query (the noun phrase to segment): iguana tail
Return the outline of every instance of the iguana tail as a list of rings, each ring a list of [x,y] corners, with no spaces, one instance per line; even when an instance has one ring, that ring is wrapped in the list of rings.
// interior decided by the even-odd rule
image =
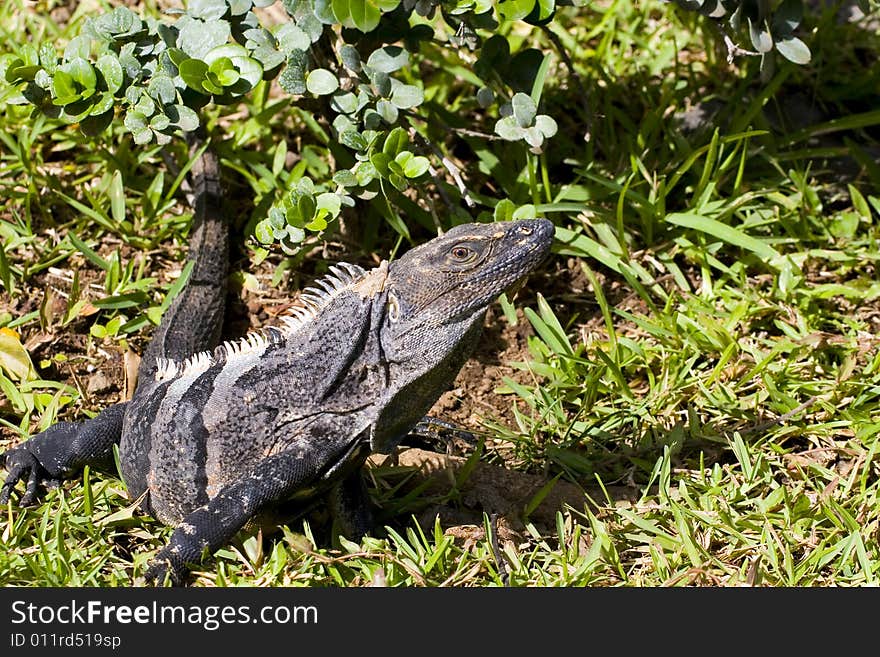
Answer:
[[[196,158],[190,173],[194,195],[194,217],[189,239],[188,261],[194,262],[188,279],[180,293],[163,315],[161,322],[143,356],[139,369],[138,377],[141,382],[152,380],[157,369],[157,361],[162,358],[181,360],[197,352],[213,348],[219,341],[223,324],[229,257],[229,229],[222,198],[218,158],[201,137],[190,140],[190,156]]]
[[[168,308],[141,362],[138,375],[141,382],[152,380],[159,358],[181,359],[216,345],[222,329],[228,267],[228,227],[222,206],[218,158],[205,144],[204,138],[191,141],[190,156],[197,158],[192,167],[192,185],[195,196],[194,221],[189,240],[189,260],[194,261],[189,277],[180,294]],[[35,503],[40,485],[50,485],[75,475],[87,464],[101,465],[112,464],[113,446],[121,440],[128,402],[120,402],[104,410],[97,416],[83,422],[60,422],[0,455],[0,465],[8,469],[8,476],[0,488],[0,506],[5,506],[17,482],[24,480],[26,484],[21,505]]]

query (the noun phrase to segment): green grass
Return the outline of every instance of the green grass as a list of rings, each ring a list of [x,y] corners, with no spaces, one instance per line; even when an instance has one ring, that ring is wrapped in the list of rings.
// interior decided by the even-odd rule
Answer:
[[[521,146],[445,132],[475,127],[456,118],[469,88],[450,64],[462,65],[451,51],[438,52],[427,96],[449,107],[449,127],[427,127],[428,136],[451,152],[452,140],[470,193],[479,203],[489,194],[534,206],[558,225],[554,260],[530,282],[524,318],[534,329],[519,375],[494,382],[511,399],[513,423],[486,416],[484,461],[584,486],[582,504],[559,509],[555,524],[526,520],[512,535],[488,518],[468,529],[413,519],[436,502],[455,509],[468,504],[458,487],[432,494],[386,467],[374,470],[372,494],[382,504],[387,528],[359,544],[326,545],[324,529],[297,522],[272,537],[246,536],[195,571],[197,585],[419,585],[607,586],[756,585],[782,586],[877,585],[880,575],[880,173],[874,160],[878,124],[875,75],[861,64],[880,55],[876,29],[835,23],[833,7],[812,18],[822,37],[810,40],[815,60],[809,67],[782,66],[762,83],[754,60],[740,59],[727,66],[723,49],[703,21],[662,4],[620,0],[588,7],[551,26],[578,79],[540,29],[527,38],[555,52],[542,93],[543,110],[557,118],[560,130],[543,156],[528,154]],[[109,397],[90,394],[82,377],[92,366],[123,372],[125,352],[142,349],[181,268],[189,215],[178,199],[178,171],[162,171],[159,149],[136,149],[121,132],[97,144],[5,101],[0,121],[0,322],[4,364],[0,370],[2,436],[8,446],[61,418],[72,419],[99,411]],[[128,586],[141,581],[145,563],[170,537],[170,529],[132,510],[119,478],[91,471],[44,496],[38,508],[7,507],[0,522],[0,584]],[[305,167],[327,166],[319,132],[295,117],[284,120],[286,102],[262,95],[240,108],[246,120],[211,114],[211,127],[229,138],[220,148],[224,166],[237,185],[243,233],[289,177],[278,142],[303,143]],[[0,50],[12,51],[24,32],[64,40],[75,31],[13,1],[0,8]],[[270,289],[313,267],[308,259],[273,256],[260,268],[245,248],[235,279],[247,287],[260,278]],[[821,109],[822,115],[780,131],[775,112],[790,109],[797,93]],[[703,129],[685,131],[675,117],[700,102],[711,102],[716,117]],[[33,375],[15,378],[9,359],[27,363],[15,334],[36,354]],[[392,231],[378,226],[374,247],[383,258],[396,246]]]

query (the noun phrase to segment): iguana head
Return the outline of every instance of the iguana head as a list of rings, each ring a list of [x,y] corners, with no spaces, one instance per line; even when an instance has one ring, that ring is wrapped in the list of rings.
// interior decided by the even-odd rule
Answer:
[[[548,254],[554,231],[553,223],[545,220],[521,220],[510,222],[459,225],[445,234],[409,251],[388,266],[374,309],[383,315],[378,325],[383,367],[388,381],[393,382],[380,396],[379,415],[374,423],[370,437],[371,449],[387,454],[429,409],[444,390],[449,386],[475,346],[487,308],[501,293],[510,289],[538,266]]]
[[[530,273],[548,255],[554,231],[553,223],[542,219],[484,224],[468,224],[456,226],[443,235],[409,251],[390,265],[384,287],[387,294],[389,324],[398,326],[396,332],[402,334],[421,327],[435,327],[460,322],[486,309],[496,298]]]

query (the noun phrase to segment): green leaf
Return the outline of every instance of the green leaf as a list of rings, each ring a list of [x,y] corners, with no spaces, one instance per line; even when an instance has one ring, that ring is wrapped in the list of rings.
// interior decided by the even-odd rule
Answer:
[[[742,231],[711,218],[694,213],[673,213],[664,217],[667,223],[702,232],[729,244],[751,252],[769,264],[773,260],[781,260],[781,255],[770,245],[747,234]]]
[[[61,69],[69,74],[77,84],[81,86],[83,90],[88,90],[93,91],[97,84],[97,76],[90,62],[81,58],[77,58],[62,65]]]
[[[153,116],[150,122],[150,128],[156,131],[164,131],[170,126],[171,122],[168,116],[164,114],[160,113]]]
[[[293,50],[308,50],[311,45],[311,40],[308,34],[292,21],[291,22],[283,23],[275,30],[274,36],[278,41],[279,48],[286,52]]]
[[[229,58],[223,57],[213,62],[209,67],[209,71],[214,74],[222,87],[231,87],[239,81],[240,75],[233,65]]]
[[[96,67],[101,73],[109,92],[114,93],[120,89],[122,85],[124,76],[122,67],[115,55],[109,54],[105,54],[100,57],[96,63]]]
[[[536,0],[500,0],[497,5],[498,11],[502,18],[509,21],[515,21],[523,19],[531,13],[535,5]]]
[[[191,132],[196,130],[199,125],[199,120],[198,115],[194,110],[187,106],[179,104],[164,106],[163,111],[169,119],[172,125],[176,125],[182,130],[186,132]]]
[[[228,9],[227,0],[189,0],[186,5],[187,13],[193,17],[200,18],[206,21],[216,21],[222,18]]]
[[[392,89],[392,82],[390,77],[388,74],[377,71],[370,71],[370,78],[376,89],[377,94],[382,97],[386,97],[390,96]]]
[[[558,126],[555,120],[548,115],[540,114],[535,119],[535,126],[545,138],[549,138],[555,135],[558,130]]]
[[[233,58],[233,63],[237,68],[240,78],[232,89],[235,93],[240,95],[248,92],[262,80],[264,72],[263,66],[256,60],[247,56],[246,58]]]
[[[502,74],[503,80],[516,91],[530,94],[546,57],[544,52],[535,48],[528,48],[518,52],[506,62],[506,66]]]
[[[409,153],[405,152],[399,154],[397,160],[402,167],[404,175],[408,178],[412,179],[420,177],[427,172],[430,166],[429,160],[423,156],[413,156]],[[402,162],[401,157],[409,154],[409,157],[404,157]]]
[[[57,70],[53,77],[51,90],[54,97],[60,101],[72,98],[79,98],[79,94],[76,87],[73,79],[69,74],[62,70]]]
[[[368,57],[367,66],[375,70],[389,74],[401,69],[408,64],[410,55],[406,50],[398,46],[386,46],[376,50]]]
[[[408,185],[402,171],[402,169],[400,173],[393,172],[389,174],[388,179],[392,186],[398,190],[398,191],[403,192],[408,188]]]
[[[81,59],[86,61],[90,58],[91,52],[91,39],[88,35],[82,34],[70,40],[65,48],[63,58],[67,62],[77,59]]]
[[[391,101],[398,109],[408,109],[416,107],[424,101],[424,93],[422,89],[413,85],[401,84],[394,86],[391,95]]]
[[[839,213],[832,219],[829,225],[829,231],[833,237],[841,239],[852,239],[857,233],[860,221],[859,215],[855,212],[848,211]]]
[[[228,0],[228,3],[231,15],[236,16],[240,16],[245,14],[250,10],[254,4],[253,0]],[[257,6],[262,6],[266,4],[265,2],[261,2],[258,0]],[[273,0],[267,4],[271,4],[275,1]]]
[[[254,234],[258,241],[264,244],[270,244],[274,242],[274,235],[271,223],[269,219],[264,219],[256,224],[254,228]]]
[[[494,132],[504,139],[510,141],[517,141],[524,138],[525,130],[519,124],[513,116],[509,116],[501,118],[497,121],[494,127]]]
[[[33,364],[26,349],[22,345],[16,332],[3,326],[0,330],[0,370],[4,371],[13,379],[19,381],[29,381],[37,378]]]
[[[776,42],[776,50],[784,57],[795,64],[804,65],[808,64],[811,60],[811,53],[809,48],[803,41],[796,37],[790,37]]]
[[[358,108],[358,103],[357,98],[353,92],[342,92],[334,94],[331,100],[331,107],[337,112],[345,114],[354,114]]]
[[[140,145],[144,145],[151,142],[153,138],[154,134],[152,130],[148,127],[132,130],[132,134],[135,144]]]
[[[250,57],[247,49],[236,43],[224,43],[213,48],[204,55],[201,59],[213,70],[220,70],[212,68],[214,64],[222,60],[229,60],[218,66],[223,67],[231,63],[235,60]]]
[[[335,75],[327,69],[320,68],[310,71],[306,77],[306,89],[311,93],[319,96],[331,94],[339,88],[339,82]]]
[[[148,123],[148,118],[142,113],[131,108],[126,114],[124,120],[124,125],[129,131],[134,132],[147,127]]]
[[[783,0],[783,2],[778,6],[773,14],[773,28],[774,33],[786,35],[791,35],[801,22],[803,17],[803,4],[802,0]]]
[[[346,3],[348,6],[348,14],[354,26],[359,30],[364,33],[370,32],[377,27],[381,18],[381,11],[369,0],[334,0],[333,5],[335,14],[337,3]]]
[[[367,148],[368,144],[365,138],[359,133],[355,131],[344,131],[339,134],[339,141],[344,145],[356,151],[362,151]]]
[[[541,26],[547,24],[551,20],[555,13],[555,0],[537,0],[532,10],[523,20],[532,25]]]
[[[531,147],[536,148],[541,147],[544,141],[544,137],[539,128],[532,126],[524,129],[523,138]]]
[[[156,110],[156,103],[147,95],[142,95],[134,109],[147,117],[152,116]]]
[[[224,21],[218,21],[206,23],[200,20],[194,19],[185,20],[182,18],[178,21],[179,31],[176,45],[194,59],[203,59],[211,49],[227,43],[231,35],[230,24]]]
[[[87,24],[101,40],[118,42],[132,38],[145,32],[144,24],[128,7],[120,6],[107,13],[99,15]]]
[[[41,57],[40,52],[32,45],[27,43],[23,45],[18,53],[20,59],[24,65],[38,67],[41,63]],[[56,57],[55,50],[51,46],[48,55],[54,58]],[[43,44],[41,49],[47,44]]]
[[[386,177],[389,173],[389,163],[394,159],[385,153],[374,153],[370,158],[370,162],[375,168],[375,169],[381,176]]]
[[[537,111],[535,104],[529,95],[522,93],[516,93],[513,97],[511,103],[514,118],[519,126],[523,128],[527,128],[533,124]]]
[[[310,194],[299,194],[296,200],[296,212],[303,222],[309,222],[314,218],[317,207],[315,200]]]
[[[379,176],[379,174],[375,166],[370,162],[362,162],[356,172],[357,181],[359,186],[365,187],[366,186]]]
[[[339,195],[333,192],[320,193],[316,198],[317,207],[321,210],[324,210],[335,218],[340,213],[342,204]]]
[[[24,47],[21,53],[25,58],[25,62],[32,65],[40,65],[44,68],[51,74],[56,70],[58,57],[54,45],[49,42],[43,42],[40,46],[38,53],[38,59],[32,59],[33,55],[36,51],[29,44]]]
[[[35,79],[38,73],[42,70],[39,65],[27,65],[21,58],[15,58],[9,62],[5,75],[6,81],[12,84],[24,81],[31,81]]]
[[[341,18],[337,17],[331,4],[331,0],[303,0],[303,6],[308,8],[304,10],[307,16],[309,9],[318,21],[324,25],[334,25],[337,23],[342,22]],[[348,23],[343,22],[344,27],[354,27],[348,19]]]
[[[147,86],[147,94],[158,103],[162,105],[173,103],[177,97],[177,91],[172,79],[165,75],[154,75]]]
[[[388,133],[382,148],[382,152],[390,158],[395,158],[409,146],[409,138],[406,130],[401,127],[396,127]]]
[[[316,216],[311,222],[307,223],[305,227],[309,230],[317,232],[325,230],[327,227],[327,221],[321,216]]]
[[[512,214],[512,220],[527,219],[535,219],[537,215],[536,207],[532,204],[524,204],[524,205],[517,207]]]
[[[204,61],[209,66],[208,70],[213,76],[207,76],[213,85],[215,84],[223,90],[215,93],[224,93],[234,95],[241,95],[246,93],[259,83],[263,76],[264,71],[260,62],[250,57],[247,50],[242,45],[229,43],[212,48],[204,57]],[[220,102],[230,102],[234,99],[230,98],[216,99]]]
[[[379,100],[376,105],[376,111],[388,125],[396,123],[399,114],[397,107],[390,102],[385,100]]]
[[[364,113],[363,117],[364,127],[369,130],[378,130],[383,123],[382,116],[376,111],[372,109],[367,109]]]
[[[359,52],[353,45],[345,44],[339,49],[339,55],[344,66],[349,70],[356,73],[360,71],[362,67]]]
[[[113,120],[114,113],[112,109],[100,114],[95,114],[93,110],[86,118],[79,122],[79,130],[86,136],[93,137],[109,127]]]
[[[252,54],[252,58],[259,62],[264,71],[273,71],[284,63],[285,59],[285,55],[273,48],[261,46],[253,50]]]
[[[752,44],[757,52],[762,53],[769,52],[773,47],[773,39],[767,26],[762,22],[753,23],[750,17],[748,19],[749,31]]]
[[[101,116],[112,109],[115,104],[115,98],[108,92],[99,94],[97,97],[93,97],[94,103],[87,114],[90,116]]]
[[[178,48],[169,48],[166,52],[167,56],[175,66],[179,66],[183,62],[190,58],[182,49]]]
[[[501,199],[496,205],[494,209],[494,221],[509,221],[513,219],[513,214],[516,209],[516,205],[508,199]]]
[[[344,187],[353,187],[358,185],[357,177],[349,170],[340,170],[333,174],[333,182],[338,185]]]
[[[88,260],[93,264],[103,270],[108,272],[112,264],[100,256],[84,242],[73,232],[68,232],[68,239],[75,248]]]
[[[178,64],[179,75],[188,87],[200,93],[206,93],[202,84],[208,71],[208,65],[204,62],[198,59],[188,59]]]
[[[305,80],[306,71],[308,63],[308,57],[306,52],[297,50],[289,52],[287,60],[287,66],[279,78],[279,85],[287,92],[293,95],[301,95],[305,94],[307,90]]]

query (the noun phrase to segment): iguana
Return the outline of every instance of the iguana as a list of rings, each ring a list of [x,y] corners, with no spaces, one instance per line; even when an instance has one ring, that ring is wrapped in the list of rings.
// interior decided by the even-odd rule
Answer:
[[[357,538],[370,530],[371,517],[360,470],[370,452],[388,453],[413,428],[453,380],[475,345],[489,304],[536,268],[548,253],[555,228],[544,219],[458,225],[442,235],[368,271],[352,264],[339,264],[300,295],[300,304],[276,325],[218,345],[222,325],[228,261],[228,228],[224,218],[217,159],[209,150],[196,160],[192,173],[196,199],[189,257],[195,262],[186,285],[164,315],[141,361],[137,386],[130,401],[115,404],[84,423],[59,422],[4,454],[8,477],[0,492],[0,503],[6,504],[17,481],[27,480],[21,504],[33,503],[39,485],[74,476],[84,465],[112,461],[113,446],[118,443],[121,472],[131,499],[142,498],[140,507],[174,529],[170,542],[149,563],[147,581],[180,583],[189,564],[225,545],[256,513],[285,501],[304,501],[325,492],[343,533]]]

